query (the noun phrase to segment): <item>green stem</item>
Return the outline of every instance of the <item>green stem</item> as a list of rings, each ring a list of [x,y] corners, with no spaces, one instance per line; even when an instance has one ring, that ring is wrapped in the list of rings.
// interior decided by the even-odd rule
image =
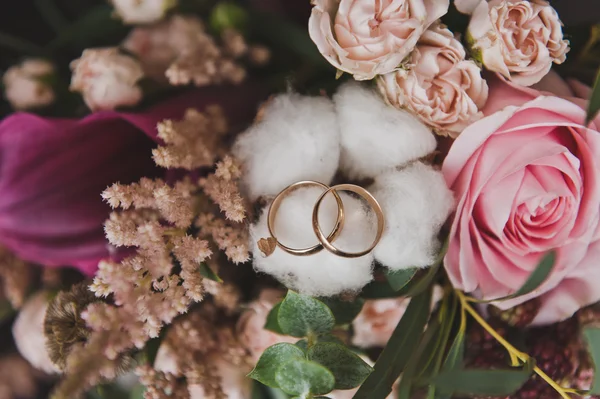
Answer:
[[[42,16],[48,24],[56,33],[60,33],[67,25],[68,27],[68,22],[56,5],[53,0],[35,0],[35,5]]]
[[[520,351],[507,341],[488,324],[475,310],[469,303],[470,299],[464,295],[461,291],[456,290],[457,295],[463,308],[493,337],[508,351],[511,356],[511,358],[516,357],[524,363],[529,362],[530,356]],[[545,381],[560,394],[563,399],[571,399],[563,387],[562,387],[552,379],[542,370],[538,367],[534,365],[534,372]]]

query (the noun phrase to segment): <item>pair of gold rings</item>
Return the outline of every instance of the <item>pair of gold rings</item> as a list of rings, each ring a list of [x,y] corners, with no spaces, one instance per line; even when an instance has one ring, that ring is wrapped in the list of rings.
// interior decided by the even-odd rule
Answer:
[[[258,246],[265,256],[271,255],[277,247],[288,253],[298,256],[306,256],[315,254],[324,249],[340,257],[355,258],[363,256],[371,252],[379,242],[383,233],[385,224],[383,211],[380,205],[370,192],[359,186],[351,184],[341,184],[330,187],[322,183],[314,181],[300,181],[285,188],[275,197],[268,211],[267,222],[270,237],[259,239]],[[319,243],[311,247],[305,248],[291,248],[279,242],[274,231],[275,222],[278,210],[284,198],[300,187],[316,186],[325,190],[317,200],[314,206],[312,216],[312,226]],[[351,253],[340,250],[332,244],[341,232],[344,225],[345,216],[343,202],[337,191],[348,191],[353,192],[367,201],[377,215],[377,232],[374,240],[368,248],[362,251]],[[327,237],[319,225],[318,215],[321,204],[325,196],[330,193],[334,195],[338,208],[337,217],[334,227]]]

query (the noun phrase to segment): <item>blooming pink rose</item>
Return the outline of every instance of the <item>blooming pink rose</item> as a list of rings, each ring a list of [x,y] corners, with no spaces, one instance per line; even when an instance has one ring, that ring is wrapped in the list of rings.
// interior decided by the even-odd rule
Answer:
[[[292,337],[277,334],[264,328],[269,313],[276,304],[282,299],[282,295],[280,291],[272,289],[265,289],[261,293],[258,299],[248,305],[248,309],[241,315],[237,325],[238,338],[241,343],[250,353],[254,362],[257,362],[260,357],[267,348],[275,344],[283,342],[290,343],[294,343],[299,340]]]
[[[112,111],[98,112],[80,120],[72,119],[45,118],[27,113],[15,113],[0,122],[0,243],[25,260],[51,266],[74,265],[90,275],[95,272],[99,260],[110,255],[102,227],[110,212],[110,207],[102,202],[101,192],[114,182],[130,183],[144,176],[155,176],[160,172],[153,163],[151,151],[157,134],[156,123],[164,119],[181,118],[186,108],[193,107],[203,110],[209,104],[222,104],[233,125],[251,120],[256,111],[256,101],[263,98],[264,89],[254,83],[230,88],[216,87],[192,91],[151,107],[140,113],[119,113]]]
[[[309,34],[323,56],[334,66],[340,70],[353,74],[356,79],[362,80],[373,79],[375,75],[389,73],[398,68],[406,56],[412,51],[423,32],[436,20],[447,12],[449,5],[449,0],[313,0],[314,6],[309,21]]]
[[[600,152],[600,118],[587,127],[583,125],[585,114],[582,101],[543,95],[532,89],[523,88],[498,79],[489,79],[490,95],[484,112],[487,116],[466,128],[451,147],[441,170],[460,202],[451,228],[449,248],[445,260],[445,266],[452,283],[458,288],[486,299],[498,298],[515,292],[533,271],[543,255],[553,248],[558,252],[555,267],[549,278],[530,294],[494,304],[503,310],[536,297],[541,297],[541,308],[533,324],[552,323],[569,317],[581,307],[600,300],[600,289],[596,283],[600,275],[596,262],[600,253],[600,187],[598,183]]]
[[[420,38],[406,65],[408,69],[401,69],[379,77],[378,86],[388,102],[399,108],[406,108],[416,115],[439,134],[455,137],[467,126],[484,115],[480,111],[487,99],[488,89],[486,82],[481,76],[481,70],[474,61],[465,59],[466,54],[462,45],[445,26],[440,24],[430,27]]]
[[[119,53],[118,48],[104,48],[100,49],[88,49],[84,50],[81,57],[70,64],[73,72],[70,90],[82,93],[85,102],[92,111],[103,110],[110,110],[124,106],[132,106],[138,104],[142,98],[143,94],[142,90],[138,83],[144,75],[142,68],[139,62],[132,57]]]
[[[565,61],[569,49],[568,41],[563,40],[562,24],[556,11],[545,0],[482,0],[478,2],[470,0],[463,0],[456,5],[473,11],[467,33],[467,40],[476,56],[488,70],[497,72],[520,85],[529,86],[540,81],[550,70],[553,63],[559,64]],[[469,3],[468,6],[461,3]]]

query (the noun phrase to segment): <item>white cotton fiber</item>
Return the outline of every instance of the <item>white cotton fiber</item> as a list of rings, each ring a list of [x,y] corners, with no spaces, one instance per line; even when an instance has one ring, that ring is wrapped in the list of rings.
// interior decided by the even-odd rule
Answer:
[[[282,94],[273,98],[264,106],[260,120],[237,138],[233,148],[234,156],[244,164],[243,184],[248,196],[253,200],[261,196],[270,196],[275,195],[292,183],[303,180],[315,180],[326,184],[330,183],[338,168],[340,151],[339,140],[339,126],[332,101],[324,97],[310,97],[297,94]]]
[[[267,258],[260,252],[256,243],[259,239],[269,237],[267,226],[267,217],[268,207],[266,207],[258,222],[250,227],[255,271],[270,274],[290,288],[305,294],[317,296],[330,296],[346,291],[357,291],[372,280],[373,254],[371,253],[359,258],[345,258],[334,255],[325,249],[316,254],[307,256],[297,256],[289,254],[278,248]],[[275,224],[275,235],[285,245],[295,248],[309,247],[318,243],[312,228],[312,212],[315,202],[323,190],[316,187],[299,188],[282,201]],[[340,196],[344,202],[345,222],[341,234],[332,244],[344,251],[358,252],[369,247],[375,237],[376,219],[367,204],[361,200],[341,192]],[[328,195],[323,201],[319,214],[322,231],[327,235],[331,232],[337,216],[337,204],[332,195]]]
[[[407,111],[397,109],[385,103],[379,94],[359,83],[353,82],[342,85],[334,97],[340,127],[341,141],[341,153],[340,170],[350,178],[371,178],[390,168],[403,165],[429,154],[436,148],[436,140],[431,130]]]
[[[453,209],[454,201],[452,193],[447,186],[441,173],[433,168],[417,161],[401,170],[395,170],[384,173],[377,177],[369,190],[379,202],[385,214],[386,226],[383,237],[374,251],[375,259],[385,266],[395,270],[413,267],[424,267],[430,265],[434,260],[440,247],[437,236],[442,226]]]

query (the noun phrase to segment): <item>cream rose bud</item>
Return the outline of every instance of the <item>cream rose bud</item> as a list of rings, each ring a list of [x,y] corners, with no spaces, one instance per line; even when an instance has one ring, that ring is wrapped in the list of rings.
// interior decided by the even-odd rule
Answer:
[[[354,75],[355,79],[362,80],[372,79],[377,75],[391,72],[396,69],[413,49],[422,33],[437,19],[448,12],[449,0],[313,0],[314,7],[309,22],[309,34],[323,56],[334,66],[340,70]]]
[[[120,53],[117,48],[102,48],[100,49],[88,49],[84,50],[82,57],[72,62],[71,67],[73,74],[70,89],[81,93],[88,107],[93,111],[114,109],[121,106],[134,106],[142,99],[143,92],[137,83],[144,75],[141,65],[134,58]]]
[[[569,48],[568,41],[563,40],[562,25],[557,13],[545,0],[492,0],[488,1],[481,1],[473,10],[467,33],[467,40],[476,57],[480,60],[487,69],[499,73],[518,84],[525,86],[530,86],[540,81],[550,70],[553,63],[560,64],[565,61]]]
[[[389,103],[399,108],[407,109],[417,116],[438,134],[456,137],[471,123],[483,117],[481,110],[485,104],[488,94],[487,82],[482,78],[479,66],[473,61],[465,59],[466,54],[462,45],[445,26],[439,24],[432,27],[424,33],[406,64],[409,69],[403,69],[378,77],[378,87]]]
[[[177,0],[111,0],[111,2],[115,8],[115,13],[122,19],[125,24],[147,24],[159,21],[165,17],[166,13],[177,5]]]
[[[53,88],[49,83],[43,80],[51,76],[55,73],[55,68],[50,62],[40,59],[28,59],[18,65],[12,67],[7,70],[3,77],[3,83],[5,87],[5,94],[6,98],[14,109],[21,110],[37,108],[49,105],[55,100],[55,94]]]
[[[249,304],[247,308],[240,317],[237,326],[238,338],[241,343],[250,353],[254,362],[257,362],[264,351],[271,346],[281,342],[290,343],[294,343],[299,339],[291,337],[277,334],[264,328],[267,320],[268,315],[272,309],[282,298],[282,294],[279,290],[271,289],[264,289],[260,294],[259,298]]]
[[[12,332],[15,343],[20,353],[32,366],[49,374],[60,373],[59,369],[51,360],[46,347],[46,338],[44,332],[44,321],[49,302],[49,295],[47,291],[43,291],[38,293],[28,300],[20,311],[16,320],[13,325]]]

